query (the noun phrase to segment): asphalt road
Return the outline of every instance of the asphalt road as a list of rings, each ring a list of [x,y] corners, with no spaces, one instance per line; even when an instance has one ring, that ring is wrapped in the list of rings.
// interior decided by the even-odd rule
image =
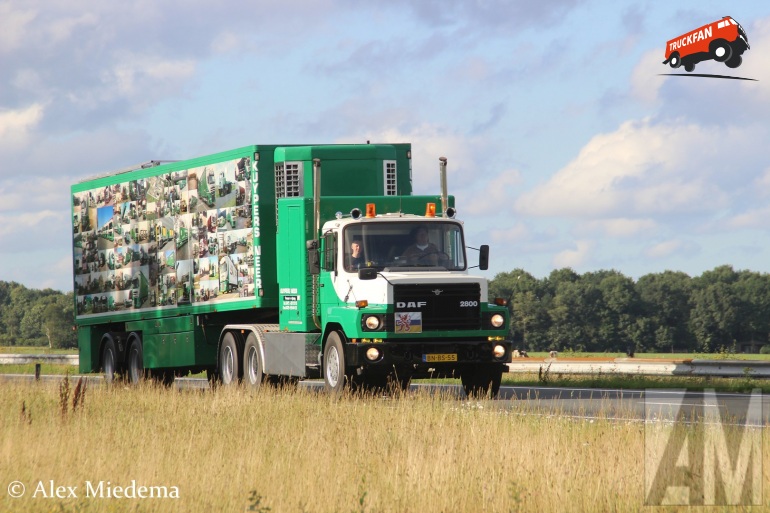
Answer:
[[[754,394],[716,393],[712,391],[689,392],[674,390],[632,390],[538,387],[534,386],[516,387],[502,386],[497,400],[475,399],[469,401],[475,406],[522,415],[555,416],[583,419],[604,419],[629,422],[662,421],[693,422],[713,422],[757,426],[770,426],[770,395]],[[411,392],[443,393],[446,397],[466,401],[462,386],[451,384],[419,384],[411,384]],[[208,383],[204,378],[178,378],[173,386],[183,390],[208,389]],[[34,381],[34,375],[0,375],[0,382],[19,381]],[[300,381],[299,386],[318,391],[323,390],[323,382],[319,380]],[[58,383],[64,376],[46,375],[41,377],[41,382]],[[92,375],[87,378],[92,385],[99,385],[104,383],[100,375]],[[69,376],[73,382],[80,376]]]

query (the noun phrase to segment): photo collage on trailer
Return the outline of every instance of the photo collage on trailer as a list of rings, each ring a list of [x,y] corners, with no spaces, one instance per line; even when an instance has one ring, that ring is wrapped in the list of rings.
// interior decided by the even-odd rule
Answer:
[[[250,190],[250,158],[233,160],[87,190],[73,194],[74,268],[78,315],[83,315],[234,300],[254,295],[254,257],[252,233],[252,210]]]

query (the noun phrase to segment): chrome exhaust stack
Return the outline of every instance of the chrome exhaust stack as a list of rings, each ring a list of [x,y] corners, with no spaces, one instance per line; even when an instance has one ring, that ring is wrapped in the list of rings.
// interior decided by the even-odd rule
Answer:
[[[447,179],[447,157],[439,157],[440,165],[440,176],[441,198],[441,207],[442,217],[447,217],[448,200]]]

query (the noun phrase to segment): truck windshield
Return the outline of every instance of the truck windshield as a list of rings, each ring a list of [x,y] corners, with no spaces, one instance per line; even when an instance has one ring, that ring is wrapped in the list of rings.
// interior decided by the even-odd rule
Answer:
[[[392,221],[394,222],[364,222],[348,226],[344,232],[344,269],[349,272],[357,272],[359,268],[372,267],[380,270],[419,271],[429,268],[433,270],[466,270],[465,249],[461,225],[455,221],[415,222]]]

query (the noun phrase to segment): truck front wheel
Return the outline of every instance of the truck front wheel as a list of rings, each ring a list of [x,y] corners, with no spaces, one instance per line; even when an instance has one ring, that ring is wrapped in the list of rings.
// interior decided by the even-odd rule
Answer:
[[[335,332],[331,332],[328,336],[324,348],[323,360],[324,388],[328,391],[336,394],[341,393],[345,386],[346,377],[345,374],[345,362],[344,347],[339,333]]]
[[[722,39],[714,41],[710,44],[710,52],[713,59],[718,62],[722,62],[726,61],[730,59],[732,55],[732,48],[727,41]]]

